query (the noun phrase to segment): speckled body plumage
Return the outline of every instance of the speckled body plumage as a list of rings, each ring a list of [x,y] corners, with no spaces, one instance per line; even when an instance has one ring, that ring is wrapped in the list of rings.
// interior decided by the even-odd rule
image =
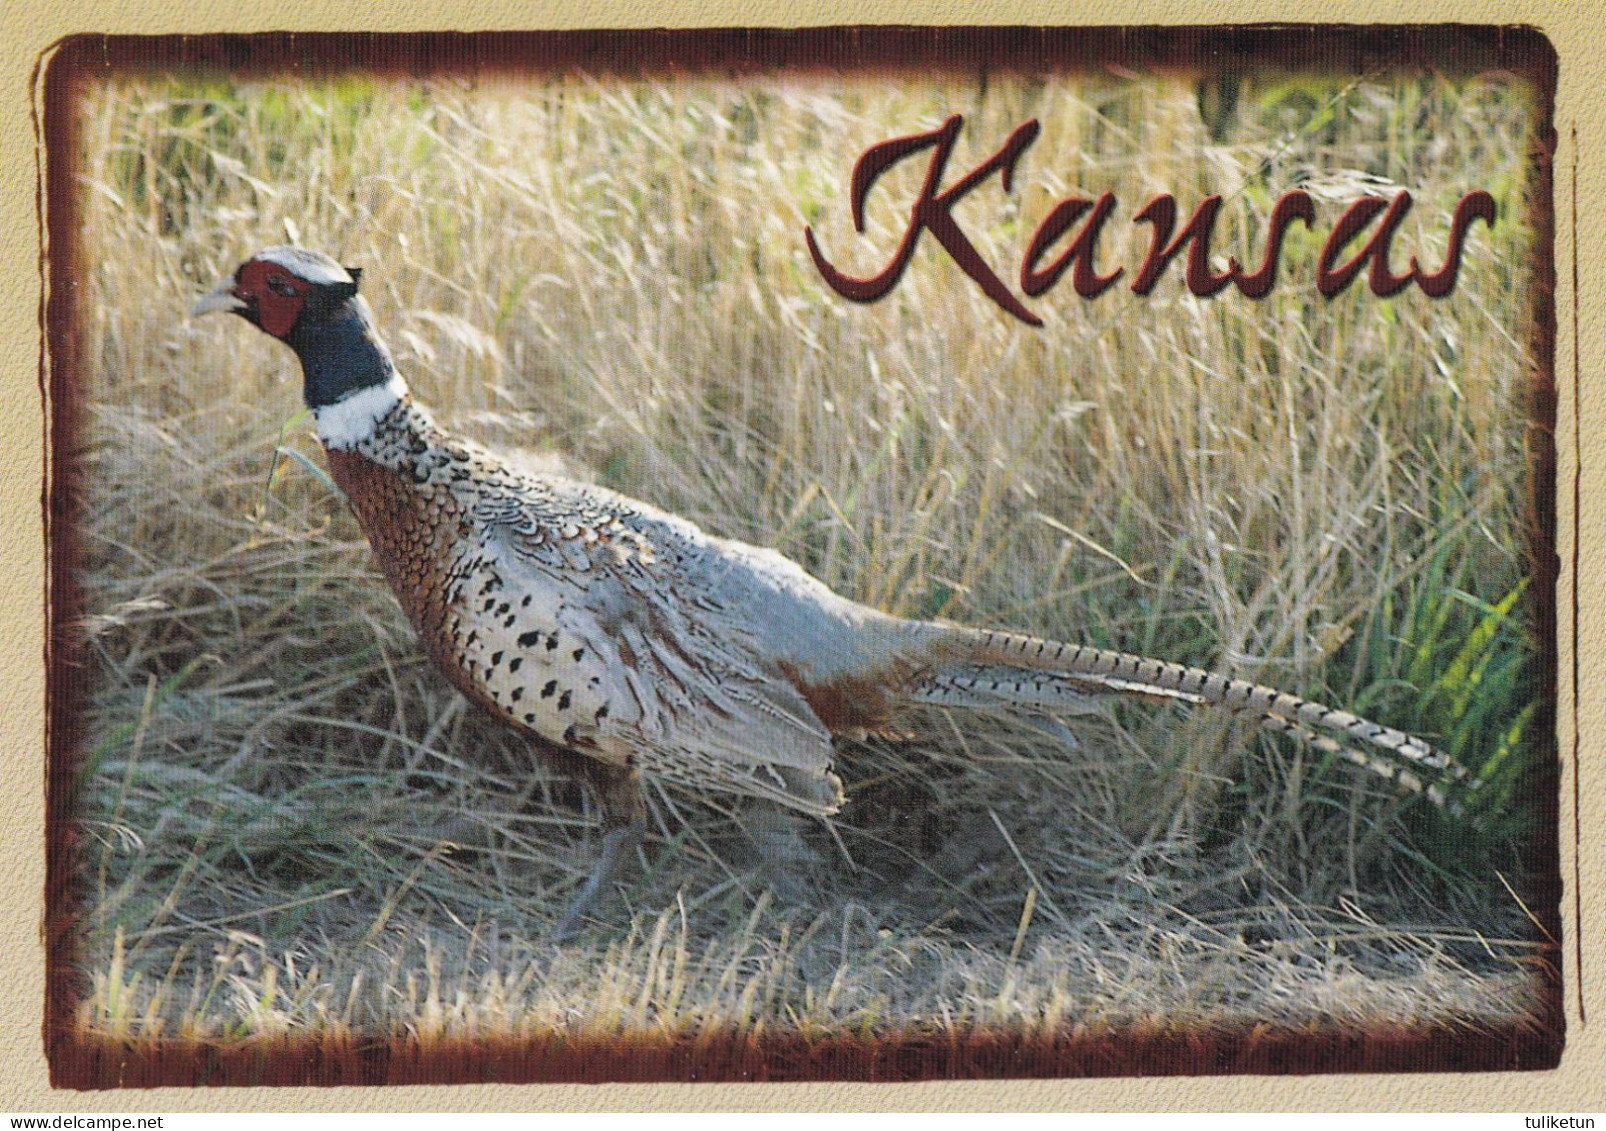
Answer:
[[[474,445],[450,438],[405,396],[354,446],[328,449],[331,473],[341,486],[423,644],[455,686],[514,726],[540,740],[622,769],[641,770],[681,784],[764,796],[814,813],[832,812],[841,796],[829,769],[830,734],[796,681],[808,678],[819,687],[879,660],[874,621],[891,648],[899,623],[844,601],[780,556],[711,538],[683,521],[608,491],[569,480],[523,475]],[[877,723],[872,710],[854,712],[860,726]]]
[[[1346,758],[1454,810],[1439,779],[1467,777],[1447,756],[1408,734],[1259,685],[1164,661],[1019,635],[897,619],[846,600],[777,553],[718,538],[644,503],[568,479],[528,475],[438,427],[407,391],[356,292],[357,274],[318,254],[283,247],[258,254],[196,307],[238,312],[296,349],[331,468],[424,647],[458,689],[528,737],[536,748],[595,788],[607,830],[602,859],[558,927],[572,930],[641,826],[639,778],[642,773],[687,787],[763,797],[812,814],[830,814],[842,803],[841,785],[831,770],[832,734],[885,730],[905,706],[1000,707],[1049,714],[1077,713],[1110,694],[1138,694],[1226,708]]]

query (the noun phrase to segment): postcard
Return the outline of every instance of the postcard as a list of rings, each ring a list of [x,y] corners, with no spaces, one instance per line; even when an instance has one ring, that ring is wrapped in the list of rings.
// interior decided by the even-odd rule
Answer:
[[[48,550],[47,1054],[55,1086],[671,1081],[840,1081],[1553,1069],[1565,1046],[1559,835],[1554,47],[1532,28],[855,28],[66,38],[40,63]]]

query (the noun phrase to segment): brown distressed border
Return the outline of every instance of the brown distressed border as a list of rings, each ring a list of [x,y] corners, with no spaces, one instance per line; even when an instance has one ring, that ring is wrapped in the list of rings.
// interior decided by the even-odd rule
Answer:
[[[583,67],[600,74],[646,74],[1008,69],[1050,71],[1110,60],[1151,68],[1210,66],[1249,55],[1260,65],[1344,71],[1415,67],[1462,73],[1498,68],[1528,76],[1540,96],[1541,143],[1534,153],[1538,262],[1530,320],[1536,361],[1528,426],[1530,617],[1544,648],[1536,733],[1552,735],[1557,712],[1555,287],[1553,181],[1556,52],[1531,28],[1454,25],[1340,27],[1269,25],[1173,28],[886,27],[481,33],[343,33],[182,36],[74,36],[60,42],[41,59],[36,76],[42,190],[38,202],[46,292],[40,311],[40,381],[47,408],[44,513],[46,536],[47,800],[45,1044],[54,1087],[89,1088],[179,1085],[330,1085],[500,1082],[913,1080],[1109,1076],[1531,1070],[1560,1063],[1564,1029],[1559,942],[1543,966],[1550,992],[1544,1013],[1506,1032],[1470,1035],[1447,1027],[1361,1033],[1222,1028],[1178,1034],[1131,1031],[1115,1039],[978,1036],[960,1042],[913,1032],[874,1041],[740,1038],[711,1050],[705,1041],[535,1045],[493,1041],[440,1046],[424,1054],[402,1042],[249,1041],[227,1048],[172,1042],[130,1048],[78,1037],[72,1024],[70,799],[79,752],[76,726],[82,692],[68,629],[80,611],[74,576],[76,402],[72,391],[81,360],[76,324],[84,269],[70,155],[77,148],[72,115],[80,82],[173,68],[238,76],[374,71],[398,77],[469,73],[489,77],[546,68]],[[1524,863],[1541,881],[1530,904],[1549,937],[1560,940],[1559,770],[1554,739],[1532,780],[1539,836]]]

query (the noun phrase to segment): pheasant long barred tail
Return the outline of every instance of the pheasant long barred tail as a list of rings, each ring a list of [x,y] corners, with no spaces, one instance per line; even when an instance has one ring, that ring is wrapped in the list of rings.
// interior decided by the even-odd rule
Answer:
[[[1458,818],[1468,816],[1462,803],[1449,794],[1442,784],[1428,781],[1404,766],[1396,764],[1374,754],[1345,745],[1328,736],[1276,715],[1267,715],[1259,720],[1261,726],[1270,730],[1294,735],[1316,750],[1345,759],[1399,786],[1406,791],[1422,795],[1450,815]],[[1481,783],[1469,777],[1463,767],[1452,764],[1450,774],[1466,781],[1465,787],[1469,792],[1478,788]]]
[[[1318,748],[1343,757],[1428,798],[1447,810],[1457,810],[1440,786],[1426,783],[1417,772],[1377,754],[1364,753],[1330,738],[1325,731],[1373,748],[1416,768],[1476,789],[1479,783],[1449,755],[1414,736],[1358,716],[1269,687],[1180,664],[1130,654],[1003,632],[934,626],[938,633],[929,650],[942,659],[911,694],[918,701],[961,705],[965,699],[1014,702],[1022,706],[1052,707],[1058,698],[1071,701],[1110,692],[1169,698],[1251,716],[1268,729],[1297,735]]]

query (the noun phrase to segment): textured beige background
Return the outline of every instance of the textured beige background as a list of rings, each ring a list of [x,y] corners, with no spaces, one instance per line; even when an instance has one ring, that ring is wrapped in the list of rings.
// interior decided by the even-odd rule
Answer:
[[[370,1110],[737,1108],[1180,1110],[1472,1110],[1564,1113],[1606,1110],[1606,958],[1600,932],[1606,891],[1601,831],[1606,824],[1606,784],[1598,762],[1606,717],[1592,696],[1606,690],[1606,517],[1588,501],[1606,498],[1605,409],[1585,397],[1583,434],[1598,437],[1583,463],[1582,565],[1581,708],[1583,923],[1573,918],[1571,638],[1574,440],[1573,170],[1586,243],[1579,251],[1580,371],[1600,382],[1606,335],[1602,317],[1606,261],[1597,209],[1606,208],[1606,28],[1593,4],[1451,0],[1191,0],[1124,0],[1123,4],[1002,0],[998,3],[772,0],[660,3],[551,0],[538,5],[497,0],[372,0],[357,7],[312,0],[243,5],[214,0],[4,0],[0,7],[0,479],[0,815],[0,1112],[343,1109]],[[40,54],[61,36],[83,32],[154,34],[296,30],[410,30],[901,23],[1109,24],[1297,22],[1449,22],[1534,25],[1549,37],[1560,55],[1556,171],[1561,617],[1562,814],[1568,1041],[1562,1068],[1548,1073],[1363,1077],[1181,1079],[893,1085],[556,1086],[368,1089],[178,1090],[84,1093],[50,1092],[42,1053],[43,717],[41,476],[43,415],[38,383],[38,233],[31,74]],[[1584,951],[1582,994],[1571,941],[1581,925]]]

